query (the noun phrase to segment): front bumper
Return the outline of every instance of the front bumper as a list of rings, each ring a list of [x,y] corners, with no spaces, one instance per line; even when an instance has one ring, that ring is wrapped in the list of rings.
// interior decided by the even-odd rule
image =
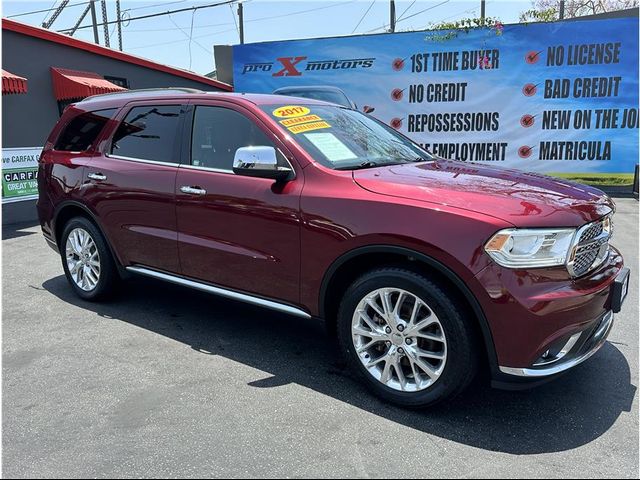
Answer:
[[[620,279],[628,279],[628,272],[618,251],[612,246],[607,260],[596,270],[580,278],[570,278],[564,269],[513,270],[491,265],[475,276],[483,288],[477,297],[481,304],[491,331],[496,360],[492,369],[494,386],[505,388],[524,388],[543,382],[576,366],[594,355],[604,344],[613,324],[613,313],[619,312],[622,296],[620,292],[628,288],[628,283],[621,285]]]
[[[548,377],[560,374],[576,366],[585,361],[595,354],[604,344],[612,328],[614,321],[614,313],[610,310],[597,322],[594,328],[588,329],[581,333],[576,334],[569,339],[570,346],[565,346],[566,350],[561,357],[554,361],[533,366],[529,368],[499,367],[500,371],[504,374],[534,379]]]

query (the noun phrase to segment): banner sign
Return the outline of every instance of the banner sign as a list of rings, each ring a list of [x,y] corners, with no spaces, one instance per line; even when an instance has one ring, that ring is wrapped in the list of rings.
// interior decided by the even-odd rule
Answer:
[[[612,177],[631,175],[638,160],[638,17],[508,25],[466,31],[428,31],[234,45],[234,89],[239,92],[270,93],[285,86],[336,86],[361,110],[365,106],[374,107],[373,116],[397,129],[439,156],[466,161],[479,161],[536,172],[559,174],[606,174]]]
[[[32,199],[37,197],[38,193],[37,182],[38,160],[43,147],[30,147],[26,148],[4,148],[2,151],[2,199],[3,203],[14,201]]]

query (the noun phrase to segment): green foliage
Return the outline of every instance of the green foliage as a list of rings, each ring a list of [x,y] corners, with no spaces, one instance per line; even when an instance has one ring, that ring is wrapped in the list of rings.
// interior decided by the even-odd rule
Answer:
[[[550,22],[554,21],[558,19],[558,11],[553,7],[547,9],[539,10],[534,9],[523,12],[520,15],[520,22],[524,23],[533,22]]]
[[[548,173],[548,175],[570,180],[589,185],[600,186],[629,186],[633,185],[634,173],[586,173],[582,174],[576,173]]]
[[[433,41],[445,41],[455,38],[461,33],[469,33],[470,30],[478,28],[488,28],[495,31],[495,35],[501,35],[504,27],[502,23],[499,19],[492,17],[467,18],[452,22],[442,22],[430,25],[430,32],[426,39]]]

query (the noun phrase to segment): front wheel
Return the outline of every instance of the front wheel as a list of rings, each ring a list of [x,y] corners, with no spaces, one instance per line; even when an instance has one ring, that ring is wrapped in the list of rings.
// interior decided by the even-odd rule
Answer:
[[[63,266],[67,279],[78,296],[86,300],[95,301],[104,299],[112,293],[119,278],[113,258],[104,238],[98,228],[90,221],[83,217],[77,217],[70,220],[65,226],[62,234],[60,247]]]
[[[350,365],[374,392],[385,400],[404,406],[427,407],[459,394],[471,381],[476,371],[476,352],[473,331],[464,315],[464,310],[453,295],[447,294],[446,289],[417,273],[399,268],[385,268],[369,272],[354,282],[345,293],[338,314],[338,336],[341,347]]]

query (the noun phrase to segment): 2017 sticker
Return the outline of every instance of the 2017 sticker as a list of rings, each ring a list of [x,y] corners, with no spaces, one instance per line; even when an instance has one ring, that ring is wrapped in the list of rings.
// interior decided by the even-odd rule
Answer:
[[[321,129],[328,128],[332,126],[325,121],[315,121],[317,122],[306,123],[292,126],[288,128],[289,131],[295,134]]]
[[[299,117],[291,118],[279,121],[283,126],[288,127],[304,123],[315,121],[321,121],[322,118],[314,114],[310,114],[312,115],[307,115]]]
[[[288,105],[275,109],[272,113],[275,117],[282,118],[286,118],[299,117],[310,113],[310,109],[304,106],[300,106]]]

